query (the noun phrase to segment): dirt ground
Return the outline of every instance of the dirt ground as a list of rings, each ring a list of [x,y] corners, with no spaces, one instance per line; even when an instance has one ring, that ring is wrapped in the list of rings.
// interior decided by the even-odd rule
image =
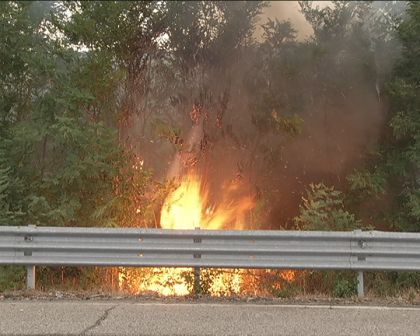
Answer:
[[[86,300],[102,301],[111,300],[115,300],[141,302],[178,303],[186,302],[191,303],[230,303],[245,304],[249,303],[258,304],[287,304],[294,305],[298,304],[307,305],[361,305],[384,306],[420,306],[420,293],[395,297],[380,298],[367,295],[363,298],[354,297],[348,298],[333,298],[322,296],[311,296],[287,298],[247,297],[221,297],[199,296],[165,297],[149,294],[135,295],[119,293],[88,292],[52,291],[45,292],[25,290],[26,291],[12,291],[0,292],[0,300],[14,301],[27,300],[44,300],[48,301],[57,300],[75,300],[79,301]]]

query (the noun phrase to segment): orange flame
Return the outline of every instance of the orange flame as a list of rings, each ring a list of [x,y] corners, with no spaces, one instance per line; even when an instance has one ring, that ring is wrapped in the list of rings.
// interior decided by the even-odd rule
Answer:
[[[161,210],[160,224],[162,228],[167,229],[244,229],[246,224],[246,217],[256,204],[253,197],[248,195],[244,196],[240,181],[234,180],[222,186],[222,196],[217,204],[211,204],[208,187],[196,172],[190,172],[181,179],[178,186],[166,197]],[[144,269],[140,274],[124,269],[120,270],[124,276],[120,280],[120,288],[128,288],[130,292],[141,293],[153,293],[165,296],[181,296],[189,294],[192,290],[191,285],[186,279],[192,277],[193,272],[191,268],[157,268]],[[242,293],[248,275],[242,270],[238,270],[226,272],[221,270],[203,270],[202,277],[211,279],[207,286],[211,295],[216,296]],[[295,271],[283,271],[279,277],[289,282],[295,279]]]
[[[219,205],[213,205],[209,204],[208,192],[203,186],[201,179],[196,174],[192,173],[183,178],[179,186],[171,193],[167,197],[163,205],[161,215],[161,227],[168,229],[192,229],[196,228],[211,229],[222,229],[226,228],[233,229],[242,229],[244,226],[246,213],[254,207],[255,203],[251,196],[246,196],[238,197],[234,194],[238,191],[238,184],[234,181],[223,187],[224,195]]]
[[[161,213],[161,227],[167,229],[189,229],[200,228],[202,221],[202,215],[204,207],[204,201],[201,195],[201,183],[199,179],[196,175],[188,175],[173,192],[168,195],[164,202]]]
[[[249,196],[239,196],[239,187],[237,182],[233,181],[222,188],[223,196],[219,205],[210,204],[207,187],[196,173],[192,172],[183,177],[178,186],[166,198],[162,207],[160,222],[162,228],[169,229],[193,229],[197,228],[208,229],[240,229],[244,228],[245,214],[254,207],[254,200]],[[188,295],[191,290],[191,285],[186,280],[185,274],[192,274],[192,268],[152,268],[143,272],[141,281],[134,285],[137,289],[133,290],[133,285],[126,283],[127,276],[130,271],[123,269],[124,276],[120,280],[120,289],[123,283],[132,291],[145,293],[150,292],[165,296],[176,295]],[[234,274],[221,272],[216,274],[207,271],[213,280],[208,289],[212,295],[222,295],[226,293],[239,293],[243,282],[242,271],[238,271]],[[129,276],[131,283],[134,276]]]

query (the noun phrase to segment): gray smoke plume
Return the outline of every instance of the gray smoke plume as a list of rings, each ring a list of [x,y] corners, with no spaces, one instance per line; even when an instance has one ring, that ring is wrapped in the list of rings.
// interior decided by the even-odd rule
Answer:
[[[290,116],[297,113],[303,120],[302,132],[294,137],[284,134],[275,134],[258,130],[254,121],[254,92],[248,90],[244,83],[250,73],[256,76],[255,70],[262,62],[257,53],[252,50],[225,64],[218,71],[208,72],[204,80],[207,98],[211,103],[203,106],[203,112],[208,115],[197,123],[191,123],[190,112],[194,107],[192,89],[180,93],[184,103],[170,106],[165,110],[167,123],[175,125],[183,142],[181,149],[168,143],[167,139],[151,134],[140,142],[132,141],[133,144],[142,144],[137,151],[145,158],[146,165],[154,170],[158,179],[172,178],[182,174],[184,157],[200,160],[214,197],[222,199],[220,186],[227,180],[242,179],[247,185],[246,191],[270,202],[265,208],[265,222],[255,225],[266,228],[290,227],[292,218],[296,215],[303,192],[309,183],[322,182],[340,187],[345,186],[345,177],[355,169],[362,166],[376,146],[383,132],[387,116],[387,102],[384,93],[384,84],[399,53],[399,48],[393,35],[392,16],[403,14],[404,6],[387,2],[375,2],[370,12],[369,21],[360,25],[361,34],[345,40],[335,39],[322,41],[317,45],[312,45],[315,31],[299,10],[299,3],[289,2],[271,2],[259,18],[258,25],[264,24],[268,19],[289,20],[296,31],[296,41],[288,43],[291,54],[283,53],[279,57],[288,57],[287,62],[301,62],[301,66],[291,75],[272,79],[280,89],[278,93],[295,102],[295,106],[289,106],[273,111],[273,115]],[[223,95],[226,90],[230,93],[220,124],[216,127]],[[257,27],[255,34],[258,46],[264,43],[262,29]],[[332,2],[317,1],[312,4],[321,8],[331,6]],[[130,135],[136,140],[138,130],[134,124]],[[390,31],[385,31],[376,27],[388,27]],[[204,142],[206,154],[201,153]],[[169,98],[175,90],[167,92]],[[266,114],[265,119],[273,121]]]

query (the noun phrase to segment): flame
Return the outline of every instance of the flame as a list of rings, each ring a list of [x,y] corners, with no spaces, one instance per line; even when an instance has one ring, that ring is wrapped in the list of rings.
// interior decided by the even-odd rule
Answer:
[[[160,221],[161,227],[165,229],[235,229],[239,230],[246,228],[247,216],[255,205],[254,199],[245,193],[240,180],[236,179],[222,185],[221,192],[222,196],[216,204],[212,203],[209,196],[209,189],[205,182],[196,172],[188,172],[179,182],[177,187],[167,195],[162,207]],[[183,296],[192,293],[192,280],[194,272],[192,268],[163,268],[156,267],[139,271],[122,268],[120,271],[122,275],[119,280],[120,288],[124,288],[133,293],[152,293],[164,296]],[[201,271],[201,281],[207,281],[208,292],[214,296],[229,295],[243,293],[248,282],[252,282],[253,272],[241,270],[211,270],[207,269]],[[289,282],[294,281],[296,272],[291,270],[278,273],[275,282],[276,287],[281,286],[280,279]]]
[[[175,190],[167,196],[162,208],[161,215],[161,227],[167,229],[192,229],[201,227],[202,219],[202,215],[204,207],[204,199],[201,195],[201,180],[194,174],[192,174],[187,176]]]
[[[296,271],[294,270],[286,270],[281,272],[281,276],[283,279],[284,280],[288,282],[293,282],[296,278]]]
[[[254,207],[255,202],[251,196],[237,196],[240,192],[239,183],[235,180],[222,187],[223,195],[222,199],[218,205],[210,204],[207,188],[198,175],[193,172],[183,178],[179,186],[171,193],[167,197],[163,205],[161,215],[161,227],[168,229],[192,229],[196,228],[211,229],[243,229],[245,224],[245,216]]]
[[[221,229],[226,227],[233,228],[243,227],[244,214],[254,206],[254,202],[251,197],[242,197],[238,200],[233,197],[233,193],[238,190],[238,185],[233,182],[227,186],[223,187],[225,196],[217,207],[209,203],[208,190],[200,177],[196,173],[192,172],[183,177],[178,187],[171,193],[167,197],[164,202],[161,213],[161,227],[167,229],[193,229],[197,228],[210,229]],[[235,275],[219,274],[213,277],[209,291],[214,295],[220,295],[228,291],[227,286],[235,293],[240,291],[242,279],[239,273]],[[170,269],[164,274],[178,280],[185,272],[192,272],[191,269]],[[177,288],[173,287],[173,294],[178,295],[184,295],[189,293],[188,285],[185,282],[183,287],[180,283]],[[164,295],[163,291],[157,291]],[[229,282],[229,286],[225,285]]]
[[[161,227],[165,229],[194,229],[198,228],[207,229],[243,229],[246,215],[254,206],[254,199],[250,196],[243,196],[239,181],[235,180],[222,186],[223,196],[218,204],[211,204],[207,186],[196,172],[191,172],[182,177],[177,187],[167,195],[162,207],[160,221]],[[130,292],[141,293],[153,292],[163,296],[180,296],[189,294],[192,290],[191,281],[186,281],[193,276],[193,268],[152,268],[147,270],[143,270],[141,276],[136,276],[135,272],[127,269],[120,269],[121,275],[119,280],[120,288],[127,288]],[[202,277],[211,280],[208,289],[211,294],[217,296],[228,294],[236,294],[240,292],[243,279],[241,270],[237,270],[233,273],[220,271],[202,270]]]

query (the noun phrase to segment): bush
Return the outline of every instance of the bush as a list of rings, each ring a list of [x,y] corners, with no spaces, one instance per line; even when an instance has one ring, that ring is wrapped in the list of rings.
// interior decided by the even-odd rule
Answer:
[[[365,279],[366,287],[375,295],[382,297],[393,297],[401,294],[406,291],[420,291],[420,274],[415,272],[369,272],[365,274]]]
[[[299,207],[300,213],[295,219],[295,221],[298,227],[304,230],[352,230],[360,227],[361,222],[355,218],[355,215],[345,210],[344,203],[344,197],[342,192],[335,190],[334,187],[328,187],[321,183],[319,184],[310,184],[309,188],[306,193],[306,197],[303,197],[303,204]]]
[[[353,296],[357,293],[357,281],[345,279],[342,279],[338,278],[333,289],[333,296],[336,297],[343,298],[347,298]]]

